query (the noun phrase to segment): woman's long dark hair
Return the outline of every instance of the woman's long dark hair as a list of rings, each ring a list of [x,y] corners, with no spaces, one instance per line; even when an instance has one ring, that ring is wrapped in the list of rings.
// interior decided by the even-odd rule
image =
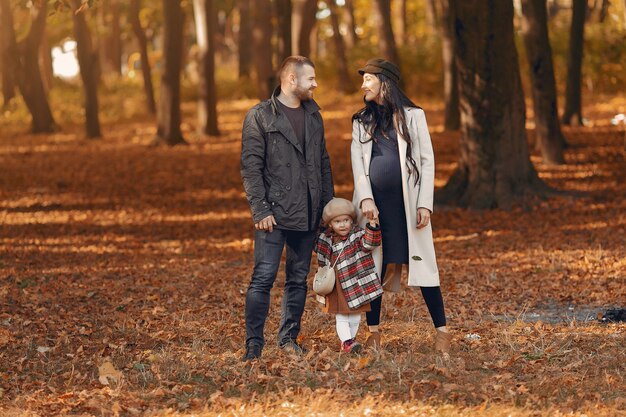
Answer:
[[[379,132],[385,137],[387,137],[387,132],[391,127],[400,131],[396,132],[407,142],[406,159],[409,176],[410,177],[414,172],[415,176],[414,180],[416,185],[419,178],[419,172],[415,161],[412,156],[412,147],[410,134],[406,122],[404,108],[409,107],[420,108],[409,99],[396,83],[392,81],[386,76],[382,74],[375,74],[381,82],[380,93],[379,93],[383,100],[383,106],[379,105],[374,101],[364,100],[366,106],[353,115],[353,120],[357,120],[362,123],[370,137],[365,143],[371,140],[376,140],[374,133]],[[394,118],[395,120],[397,126],[394,126]]]

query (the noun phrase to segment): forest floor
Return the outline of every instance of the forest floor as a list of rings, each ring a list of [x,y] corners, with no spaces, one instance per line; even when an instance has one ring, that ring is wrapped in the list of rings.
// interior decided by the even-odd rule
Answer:
[[[311,294],[307,303],[300,340],[309,351],[304,357],[287,356],[275,346],[284,278],[282,267],[275,286],[266,331],[267,345],[261,360],[244,364],[244,300],[253,262],[252,225],[239,174],[240,131],[243,115],[255,100],[221,101],[219,115],[223,136],[211,138],[193,135],[193,103],[185,104],[184,130],[190,146],[148,147],[155,133],[154,122],[144,119],[103,125],[103,140],[85,141],[80,125],[51,135],[10,134],[0,138],[0,415],[9,416],[95,415],[100,416],[262,416],[266,415],[391,416],[401,415],[450,416],[626,415],[626,323],[599,323],[597,315],[612,307],[626,307],[626,146],[624,132],[609,124],[616,103],[585,108],[591,126],[565,129],[567,166],[546,166],[534,152],[532,158],[542,179],[565,194],[508,211],[436,208],[433,217],[434,235],[450,327],[454,336],[451,362],[445,366],[433,356],[433,328],[420,293],[405,287],[401,293],[384,295],[382,352],[351,356],[340,353],[332,317],[323,315]],[[321,99],[337,195],[350,198],[352,187],[349,153],[351,114],[361,105],[358,97],[339,98],[327,95]],[[427,112],[437,159],[436,187],[442,187],[454,169],[458,153],[459,133],[443,133],[441,103],[421,103]]]

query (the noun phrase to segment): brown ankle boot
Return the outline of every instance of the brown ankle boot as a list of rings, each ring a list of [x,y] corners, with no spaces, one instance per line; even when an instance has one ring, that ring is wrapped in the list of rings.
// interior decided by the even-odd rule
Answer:
[[[380,332],[376,331],[378,332],[373,332],[369,334],[364,345],[368,348],[373,348],[377,350],[379,350],[381,345],[381,337]]]
[[[452,338],[452,334],[448,332],[444,332],[437,329],[435,337],[435,351],[439,354],[441,354],[445,356],[449,356],[451,342]]]

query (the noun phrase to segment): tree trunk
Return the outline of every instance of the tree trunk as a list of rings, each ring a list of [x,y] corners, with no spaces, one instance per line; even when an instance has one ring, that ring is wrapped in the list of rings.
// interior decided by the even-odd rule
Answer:
[[[271,12],[271,5],[270,0],[256,0],[254,11],[253,43],[254,47],[253,52],[256,70],[257,80],[257,95],[260,100],[264,100],[269,98],[276,83],[274,72],[273,72],[271,39],[272,35]]]
[[[79,64],[81,77],[84,86],[85,100],[86,130],[86,134],[88,138],[96,138],[101,136],[98,109],[98,97],[97,93],[98,83],[98,75],[97,52],[93,51],[92,44],[91,34],[85,19],[85,11],[78,11],[82,4],[82,0],[72,0],[72,4],[75,11],[72,13],[74,25],[74,34],[77,44],[77,56]]]
[[[16,84],[17,83],[16,76],[17,73],[16,68],[17,61],[13,58],[16,52],[16,44],[13,23],[13,18],[9,0],[0,0],[0,55],[2,79],[3,99],[3,106],[7,106],[15,96]]]
[[[118,0],[101,0],[97,13],[97,17],[99,29],[98,32],[98,50],[101,68],[101,73],[114,73],[121,76],[121,57],[122,51],[120,21],[120,6]]]
[[[548,18],[551,19],[555,17],[562,10],[562,6],[560,5],[559,0],[548,0]]]
[[[461,103],[461,127],[460,156],[458,167],[443,190],[438,195],[438,201],[445,203],[457,203],[461,205],[480,209],[501,207],[510,208],[514,203],[547,191],[547,187],[539,179],[530,161],[525,126],[525,107],[513,32],[513,3],[497,0],[454,0],[451,4],[455,17],[457,62]]]
[[[40,48],[40,69],[42,72],[42,79],[46,93],[48,93],[52,87],[53,77],[53,63],[52,61],[51,48],[47,37],[44,31]]]
[[[331,12],[330,17],[333,30],[333,38],[335,49],[336,62],[340,85],[339,86],[339,90],[347,94],[354,92],[354,83],[351,81],[348,70],[348,66],[344,42],[343,37],[340,32],[339,23],[339,12],[336,4],[334,0],[330,0],[328,4],[330,12]]]
[[[214,2],[213,0],[194,0],[193,4],[196,28],[197,41],[199,49],[199,55],[200,81],[199,90],[198,113],[199,130],[204,134],[211,135],[220,135],[217,120],[217,98],[215,80],[215,33],[217,22],[217,14]]]
[[[460,126],[459,97],[456,65],[454,59],[454,29],[454,20],[453,11],[450,5],[450,0],[440,0],[441,9],[440,20],[437,26],[442,40],[442,50],[444,77],[444,99],[445,103],[444,120],[444,126],[446,130],[458,130]]]
[[[392,13],[393,17],[392,21],[392,25],[395,29],[394,32],[396,45],[402,46],[406,44],[408,34],[407,31],[407,24],[408,26],[407,15],[406,0],[401,0],[392,7]]]
[[[381,51],[384,57],[385,58],[400,67],[400,63],[394,38],[391,20],[391,0],[376,0],[376,4],[378,9],[380,20],[380,37]]]
[[[602,0],[601,7],[598,14],[598,20],[601,24],[602,23],[604,22],[607,16],[609,7],[610,5],[610,1],[608,0]]]
[[[292,55],[292,30],[291,26],[292,6],[291,0],[276,0],[276,8],[275,8],[278,25],[278,53],[279,61],[281,62],[286,58]]]
[[[428,24],[433,32],[433,33],[437,33],[439,23],[441,19],[438,12],[437,5],[437,0],[426,0],[426,15]]]
[[[294,0],[292,16],[292,52],[296,55],[300,55],[309,57],[311,53],[311,35],[316,23],[317,4],[317,0]]]
[[[14,35],[9,41],[10,48],[15,51],[11,56],[17,56],[16,71],[19,88],[28,109],[32,116],[32,133],[50,133],[55,131],[57,127],[54,121],[47,98],[42,79],[39,64],[39,51],[42,38],[45,32],[47,13],[47,2],[40,2],[40,8],[34,5],[31,8],[31,26],[28,35],[16,47]],[[11,10],[7,7],[3,7],[3,11]]]
[[[547,18],[547,9],[546,0],[522,0],[522,32],[527,53],[532,84],[536,142],[536,148],[541,152],[544,162],[554,164],[561,164],[565,162],[563,152],[565,141],[561,131],[558,113],[556,87],[552,58],[552,53],[548,35]]]
[[[346,41],[348,48],[352,48],[356,46],[359,41],[356,27],[356,23],[354,11],[354,0],[345,0],[344,12],[348,28],[347,32]]]
[[[240,22],[239,27],[238,52],[239,78],[249,78],[250,74],[252,57],[252,33],[250,9],[251,5],[250,0],[238,0],[237,4],[239,9]]]
[[[161,78],[161,90],[157,118],[157,142],[163,142],[170,146],[186,143],[184,139],[180,128],[181,120],[180,97],[180,80],[182,61],[183,29],[184,15],[179,1],[163,0],[164,23],[163,28],[163,53],[164,57],[163,70]]]
[[[121,17],[119,0],[111,0],[111,23],[110,46],[109,60],[113,70],[116,74],[121,75],[122,58],[122,47],[120,21]]]
[[[156,114],[156,106],[152,81],[151,68],[147,47],[148,41],[144,30],[141,25],[139,17],[140,5],[140,0],[131,0],[129,12],[129,19],[134,33],[137,39],[139,45],[141,60],[141,65],[144,87],[148,108],[151,114]]]
[[[584,29],[586,9],[586,0],[572,0],[572,18],[569,43],[569,49],[567,69],[567,75],[565,105],[564,113],[562,120],[564,125],[568,125],[579,126],[583,124],[581,106],[582,61],[583,57],[584,33]]]

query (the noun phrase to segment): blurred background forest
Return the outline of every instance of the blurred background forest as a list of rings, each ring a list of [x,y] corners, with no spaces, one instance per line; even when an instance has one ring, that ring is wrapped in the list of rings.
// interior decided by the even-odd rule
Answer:
[[[195,0],[177,1],[105,0],[1,0],[2,29],[1,43],[2,103],[1,130],[3,135],[25,133],[34,112],[34,132],[47,132],[87,122],[86,136],[100,137],[99,123],[115,123],[156,115],[159,102],[165,114],[172,105],[204,99],[206,109],[192,128],[212,134],[219,133],[214,102],[243,98],[266,98],[275,82],[274,72],[284,57],[293,54],[308,55],[315,61],[320,82],[317,98],[334,90],[347,94],[354,93],[361,84],[355,69],[372,56],[383,56],[399,63],[403,72],[405,89],[417,101],[444,97],[446,34],[447,1],[435,0]],[[625,89],[626,80],[626,2],[619,0],[546,0],[537,2],[547,8],[547,20],[558,96],[565,97],[568,59],[573,50],[569,46],[574,4],[585,5],[584,26],[584,42],[576,46],[582,54],[582,73],[580,85],[584,102],[596,102]],[[515,1],[515,36],[525,94],[531,97],[530,72],[522,39],[523,19],[522,2]],[[175,127],[164,133],[172,144],[181,139]],[[176,86],[180,82],[180,101]]]

